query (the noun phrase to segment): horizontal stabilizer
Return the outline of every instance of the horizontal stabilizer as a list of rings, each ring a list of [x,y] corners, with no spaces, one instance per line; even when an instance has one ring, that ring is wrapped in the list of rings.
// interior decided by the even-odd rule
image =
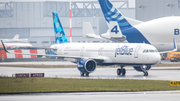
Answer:
[[[126,36],[122,35],[122,33],[119,27],[117,22],[115,21],[110,21],[108,24],[109,29],[108,29],[107,33],[103,34],[101,34],[101,37],[107,39],[111,40],[116,39],[113,41],[117,42],[118,39],[118,42],[121,42],[126,40]]]

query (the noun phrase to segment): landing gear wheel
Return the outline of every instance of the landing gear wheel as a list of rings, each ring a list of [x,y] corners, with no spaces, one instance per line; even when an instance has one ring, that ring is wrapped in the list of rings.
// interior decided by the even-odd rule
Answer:
[[[89,73],[86,73],[87,78],[89,75]]]
[[[144,76],[148,76],[148,72],[144,72]]]
[[[117,70],[117,75],[122,75],[123,77],[126,73],[126,70],[123,68],[120,69],[119,67]]]
[[[179,58],[178,59],[177,57],[176,62],[179,62]]]
[[[121,75],[121,69],[117,69],[117,75]]]
[[[79,75],[84,76],[84,73],[82,72],[79,73],[81,74]]]
[[[121,69],[122,73],[122,77],[123,76],[126,74],[126,70],[125,69]]]
[[[144,66],[140,66],[141,69],[144,74],[144,76],[148,76],[148,74],[147,70],[151,69],[150,68],[150,66],[142,65]]]

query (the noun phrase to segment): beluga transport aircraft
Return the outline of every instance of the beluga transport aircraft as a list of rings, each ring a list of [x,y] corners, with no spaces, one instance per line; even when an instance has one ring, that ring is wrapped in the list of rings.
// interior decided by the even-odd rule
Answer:
[[[53,21],[54,25],[55,37],[56,44],[55,44],[50,47],[55,54],[57,54],[57,55],[37,54],[26,54],[29,55],[40,55],[56,57],[63,58],[71,58],[75,60],[74,63],[77,63],[77,68],[80,72],[81,77],[82,76],[86,75],[87,76],[96,69],[97,65],[105,66],[112,65],[120,65],[118,66],[122,67],[117,69],[117,75],[125,75],[126,71],[123,67],[127,65],[133,66],[135,70],[139,71],[144,73],[144,76],[148,76],[148,72],[147,71],[151,68],[151,64],[152,66],[160,61],[160,55],[156,48],[153,46],[148,44],[142,43],[69,43],[69,42],[66,37],[62,26],[59,19],[57,12],[53,12]],[[5,51],[8,52],[6,48],[4,47]]]
[[[115,42],[119,42],[138,43],[145,43],[150,44],[156,47],[159,52],[161,52],[171,50],[173,49],[173,39],[175,38],[177,42],[177,47],[180,47],[180,16],[174,16],[164,17],[152,20],[146,22],[142,22],[137,20],[128,18],[124,16],[123,15],[118,9],[114,7],[112,3],[108,0],[98,0],[103,13],[106,21],[108,25],[109,29],[108,29],[107,33],[101,34],[100,36],[92,33],[85,33],[87,37],[96,38],[102,38],[114,41]],[[177,48],[177,51],[180,51],[180,48]]]

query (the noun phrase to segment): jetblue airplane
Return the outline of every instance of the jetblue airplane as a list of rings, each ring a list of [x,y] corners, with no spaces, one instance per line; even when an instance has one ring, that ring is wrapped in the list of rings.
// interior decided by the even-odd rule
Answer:
[[[90,73],[96,70],[97,65],[105,66],[110,65],[120,65],[118,66],[122,67],[117,69],[117,75],[125,75],[126,71],[123,67],[127,65],[129,65],[133,66],[135,70],[139,71],[144,73],[144,76],[148,76],[148,72],[147,71],[151,68],[151,64],[152,66],[160,61],[160,55],[155,47],[151,45],[143,43],[69,43],[69,42],[66,37],[62,26],[59,19],[57,12],[53,12],[53,19],[55,35],[56,44],[55,44],[50,47],[55,54],[58,54],[56,55],[51,55],[39,54],[38,55],[57,57],[61,58],[74,59],[73,63],[77,63],[77,67],[80,72],[81,76],[85,76],[83,75],[89,76],[89,72]],[[3,48],[8,52],[5,47]],[[33,54],[29,54],[32,55],[33,55]]]
[[[108,25],[109,29],[106,34],[100,34],[101,38],[103,38],[117,42],[121,42],[138,43],[145,43],[150,44],[156,47],[159,52],[171,50],[173,49],[173,38],[176,38],[177,42],[177,46],[180,47],[180,17],[178,16],[173,16],[160,18],[152,20],[145,22],[143,22],[127,18],[123,16],[121,12],[116,9],[109,0],[98,0],[103,13],[106,21]],[[92,33],[86,36],[89,37],[87,36],[95,36],[95,34],[93,35]],[[180,51],[180,48],[178,48],[177,51]],[[96,38],[100,36],[97,36],[93,38]]]

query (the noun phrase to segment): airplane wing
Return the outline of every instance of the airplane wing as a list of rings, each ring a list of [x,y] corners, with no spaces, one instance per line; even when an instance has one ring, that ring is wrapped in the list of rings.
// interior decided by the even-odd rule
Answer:
[[[175,38],[173,38],[174,49],[173,50],[160,52],[158,53],[165,53],[172,52],[176,52],[177,50],[177,46]]]
[[[101,56],[99,57],[88,57],[74,56],[61,55],[57,55],[43,54],[33,54],[19,53],[9,52],[6,48],[2,40],[1,41],[1,42],[5,51],[10,54],[15,54],[28,55],[42,56],[56,57],[65,58],[72,58],[78,60],[84,59],[85,58],[89,58],[94,60],[99,63],[104,61],[105,59],[106,61],[106,58]],[[51,49],[53,48],[49,48],[47,49]]]

